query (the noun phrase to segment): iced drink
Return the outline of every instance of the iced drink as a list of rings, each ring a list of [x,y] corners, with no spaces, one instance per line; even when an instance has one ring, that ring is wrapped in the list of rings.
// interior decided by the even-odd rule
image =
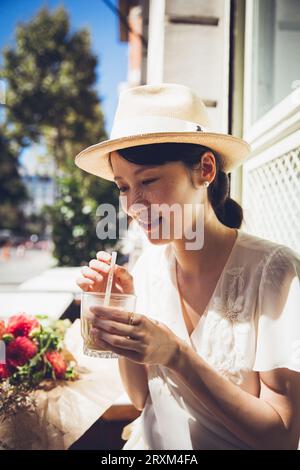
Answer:
[[[84,343],[83,349],[85,354],[92,357],[111,358],[117,358],[120,356],[113,352],[101,349],[94,341],[91,332],[92,326],[89,319],[87,317],[89,311],[92,306],[104,306],[105,293],[98,293],[82,292],[81,297],[81,332]],[[111,293],[109,303],[109,307],[114,307],[129,312],[134,312],[136,304],[136,296],[132,294],[121,294]]]

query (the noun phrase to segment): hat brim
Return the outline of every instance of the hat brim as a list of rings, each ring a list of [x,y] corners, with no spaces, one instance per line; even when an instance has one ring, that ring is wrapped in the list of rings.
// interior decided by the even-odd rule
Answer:
[[[87,172],[110,181],[114,181],[114,176],[108,160],[109,153],[119,149],[155,143],[188,143],[202,145],[210,148],[218,153],[222,159],[223,165],[223,170],[227,173],[235,169],[243,163],[251,153],[251,146],[244,140],[227,134],[203,132],[170,132],[166,133],[155,133],[143,134],[114,139],[107,140],[88,147],[78,154],[75,158],[75,165]]]

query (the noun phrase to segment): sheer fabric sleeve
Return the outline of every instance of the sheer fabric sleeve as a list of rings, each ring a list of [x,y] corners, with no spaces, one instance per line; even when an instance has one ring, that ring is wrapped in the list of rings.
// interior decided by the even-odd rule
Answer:
[[[300,372],[300,255],[295,251],[283,245],[279,245],[270,255],[264,267],[259,288],[256,328],[256,350],[253,370],[258,371],[265,371],[283,367]]]
[[[135,311],[138,313],[142,313],[147,310],[148,297],[147,293],[146,282],[147,284],[146,278],[147,272],[145,268],[146,264],[146,260],[147,254],[144,250],[140,255],[135,262],[130,272],[133,277],[134,287],[136,297],[136,306]]]
[[[153,286],[151,282],[153,273],[153,269],[159,269],[157,263],[158,259],[157,256],[159,252],[151,247],[146,247],[135,263],[131,270],[131,275],[133,276],[134,282],[135,295],[137,295],[135,312],[142,314],[155,322],[157,321],[156,316],[158,292],[153,290]]]

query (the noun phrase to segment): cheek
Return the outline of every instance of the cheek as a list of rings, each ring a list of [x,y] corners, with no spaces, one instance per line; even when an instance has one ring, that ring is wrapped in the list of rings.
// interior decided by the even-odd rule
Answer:
[[[126,214],[128,211],[128,201],[126,196],[124,195],[120,195],[119,197],[119,201],[122,209]]]
[[[147,190],[145,197],[149,203],[154,204],[160,204],[167,203],[170,198],[170,194],[167,188],[164,188],[163,185],[152,190]]]
[[[134,194],[130,192],[128,193],[130,194],[119,195],[119,202],[123,211],[128,214],[131,215],[136,211],[138,211],[142,210],[148,206],[148,204],[152,202],[148,195],[146,191],[139,191],[138,193]]]
[[[155,214],[159,210],[160,214],[173,226],[175,222],[175,214],[182,220],[182,213],[184,209],[184,205],[189,202],[189,197],[186,193],[187,188],[185,187],[184,183],[168,182],[167,183],[156,188],[153,191],[149,192],[147,198],[151,205],[157,205],[162,207],[160,209],[153,207]]]
[[[183,204],[189,201],[189,196],[188,189],[183,182],[175,182],[169,181],[157,187],[155,191],[151,192],[151,203],[164,203],[170,205],[170,206],[176,203]]]
[[[128,209],[132,204],[142,200],[146,203],[151,204],[166,204],[171,207],[173,204],[178,203],[182,205],[188,203],[190,200],[190,190],[184,182],[166,181],[152,189],[148,188],[143,191],[139,194],[133,197],[129,197],[126,195],[119,195],[120,204],[124,212],[128,214]]]

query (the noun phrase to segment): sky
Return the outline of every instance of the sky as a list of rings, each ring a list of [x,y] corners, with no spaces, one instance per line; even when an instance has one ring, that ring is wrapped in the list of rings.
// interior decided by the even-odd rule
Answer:
[[[51,11],[59,6],[64,6],[69,11],[71,28],[75,30],[88,27],[91,33],[92,45],[92,50],[98,56],[97,77],[97,82],[96,86],[99,96],[102,100],[101,106],[104,114],[106,131],[109,135],[111,130],[114,114],[117,106],[118,98],[118,88],[121,82],[126,82],[127,78],[128,50],[128,43],[122,43],[119,38],[119,22],[115,13],[101,0],[0,0],[0,50],[4,45],[14,45],[14,32],[16,24],[20,21],[25,22],[31,19],[41,7],[46,5]],[[110,4],[118,5],[118,0],[110,0]]]

